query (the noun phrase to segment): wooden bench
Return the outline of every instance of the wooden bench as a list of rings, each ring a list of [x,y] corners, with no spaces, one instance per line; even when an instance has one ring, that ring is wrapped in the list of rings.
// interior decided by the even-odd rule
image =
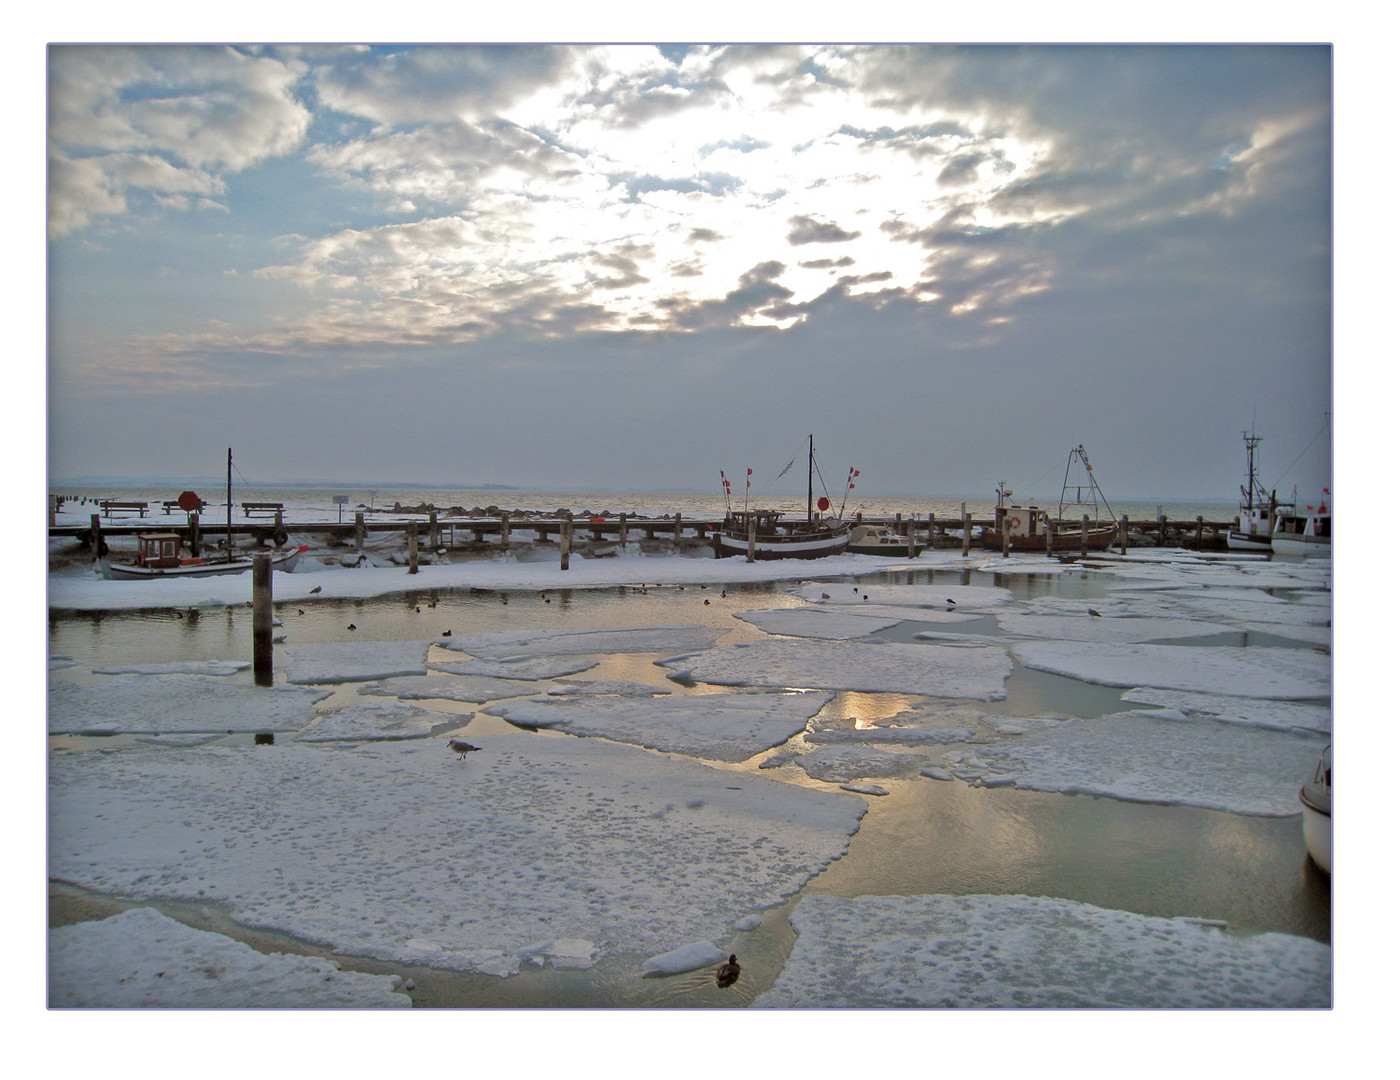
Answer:
[[[245,516],[250,517],[260,513],[274,515],[282,513],[284,509],[284,503],[280,502],[260,501],[249,501],[241,503]]]
[[[182,509],[178,500],[164,500],[162,503],[163,511],[168,514],[177,509]],[[202,511],[207,507],[208,503],[204,500],[200,500],[198,509]]]
[[[137,511],[141,517],[145,516],[149,504],[145,501],[113,500],[100,500],[99,504],[104,516],[110,517],[113,511]]]

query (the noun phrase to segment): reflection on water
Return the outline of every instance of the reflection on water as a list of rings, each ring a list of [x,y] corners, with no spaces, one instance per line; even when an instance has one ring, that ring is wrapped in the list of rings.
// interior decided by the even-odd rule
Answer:
[[[1276,819],[1003,788],[987,789],[921,778],[881,781],[891,794],[869,800],[870,808],[843,857],[815,877],[806,891],[839,895],[1011,893],[1065,898],[1148,915],[1197,917],[1252,931],[1280,931],[1330,941],[1330,882],[1307,862],[1298,817]],[[642,582],[600,589],[499,590],[435,589],[367,599],[277,602],[274,610],[287,644],[367,640],[428,640],[505,630],[580,630],[607,627],[702,625],[724,630],[720,645],[763,638],[763,632],[733,615],[753,608],[802,607],[792,584],[664,586]],[[713,944],[740,957],[744,972],[734,988],[716,987],[712,970],[664,979],[641,979],[641,957],[612,956],[589,971],[527,970],[505,979],[345,958],[347,968],[400,973],[415,980],[415,1004],[453,1007],[742,1007],[776,978],[796,938],[787,920],[795,899],[764,914],[762,927]],[[252,609],[248,607],[50,614],[48,651],[77,661],[53,677],[95,682],[94,666],[251,657]],[[948,702],[949,707],[1010,716],[1061,715],[1094,717],[1125,709],[1118,690],[1015,666],[1001,702]],[[1046,595],[1081,598],[1103,595],[1108,585],[1074,570],[1052,575],[992,574],[959,568],[879,571],[857,580],[879,583],[997,585],[1023,601]],[[818,718],[822,724],[874,725],[928,702],[914,695],[839,692]],[[643,682],[677,695],[728,692],[728,688],[673,683],[650,654],[607,656],[577,678]],[[234,926],[212,905],[159,906],[192,924],[227,932],[268,949],[324,953],[284,936]],[[421,702],[445,714],[439,732],[515,730],[469,703]],[[955,624],[908,621],[878,632],[883,640],[913,642],[922,630],[997,636],[993,617]],[[1298,646],[1297,642],[1253,631],[1192,641],[1194,645]],[[357,685],[340,686],[318,709],[357,700]],[[103,739],[54,739],[54,749],[80,751]],[[523,694],[536,695],[559,681],[521,684]],[[463,654],[434,647],[433,659],[461,659]],[[764,755],[732,768],[756,772]],[[282,647],[274,651],[276,679],[282,681]],[[803,776],[786,775],[787,782],[826,787]]]

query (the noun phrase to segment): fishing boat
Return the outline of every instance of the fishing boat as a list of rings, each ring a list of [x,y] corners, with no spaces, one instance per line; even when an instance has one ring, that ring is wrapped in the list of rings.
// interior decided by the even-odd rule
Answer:
[[[1247,481],[1240,489],[1241,497],[1237,527],[1228,532],[1227,545],[1230,550],[1245,551],[1271,551],[1275,514],[1278,508],[1277,500],[1266,492],[1259,480],[1254,456],[1261,439],[1253,433],[1244,433],[1247,455]]]
[[[754,559],[765,560],[793,558],[810,559],[843,554],[851,541],[851,523],[842,521],[840,515],[823,517],[832,505],[825,494],[814,503],[813,479],[815,464],[813,437],[809,434],[807,518],[787,518],[778,510],[747,509],[747,489],[744,509],[729,509],[714,538],[717,558],[752,554]],[[727,498],[730,494],[730,484],[721,470],[721,480]],[[857,474],[853,468],[848,477],[848,493]],[[791,463],[777,475],[782,476]]]
[[[242,573],[253,568],[254,562],[252,556],[234,557],[233,552],[232,529],[232,453],[230,448],[228,457],[227,528],[226,557],[219,559],[206,559],[196,556],[180,556],[182,537],[175,531],[138,533],[138,551],[135,563],[119,563],[104,561],[101,568],[104,579],[119,580],[224,576]],[[272,569],[291,572],[309,547],[303,544],[298,547],[273,551],[271,562]],[[200,505],[196,495],[191,504]]]
[[[1278,554],[1308,556],[1331,556],[1331,514],[1324,501],[1316,508],[1309,506],[1300,513],[1295,506],[1277,512],[1271,540],[1272,551]]]
[[[1330,877],[1332,840],[1331,813],[1332,781],[1331,758],[1331,745],[1325,748],[1316,768],[1313,780],[1300,789],[1300,800],[1303,806],[1303,827],[1305,843],[1312,861]]]
[[[850,542],[846,550],[850,554],[917,558],[924,549],[925,545],[916,541],[911,548],[909,537],[897,534],[891,527],[866,524],[857,524],[852,527]]]
[[[1082,443],[1070,452],[1056,518],[1031,503],[1024,506],[1010,501],[1014,493],[1002,481],[997,488],[997,502],[993,527],[982,530],[982,543],[991,549],[1024,552],[1056,552],[1109,549],[1118,537],[1118,526],[1112,519],[1112,510],[1095,479]],[[1076,508],[1090,509],[1092,514],[1083,514],[1077,519],[1065,512]],[[1071,483],[1071,472],[1077,460],[1084,473]],[[1109,521],[1099,521],[1100,501]]]

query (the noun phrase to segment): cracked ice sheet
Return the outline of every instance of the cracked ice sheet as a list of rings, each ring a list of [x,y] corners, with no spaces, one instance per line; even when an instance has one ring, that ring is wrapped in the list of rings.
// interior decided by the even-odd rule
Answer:
[[[1297,797],[1301,779],[1311,775],[1326,740],[1312,735],[1277,732],[1208,720],[1189,720],[1176,711],[1118,713],[1095,720],[1074,719],[1011,741],[986,744],[969,751],[953,751],[943,757],[952,772],[961,779],[990,786],[1014,784],[1017,788],[1108,797],[1128,801],[1188,806],[1262,816],[1286,817],[1300,813]]]
[[[828,693],[784,694],[750,693],[691,695],[671,699],[595,698],[572,700],[537,700],[499,705],[483,710],[516,724],[550,728],[581,736],[595,736],[668,752],[682,753],[717,761],[740,762],[783,743],[796,734],[834,697]]]
[[[995,615],[1001,629],[1014,635],[1061,640],[1114,643],[1137,643],[1161,639],[1206,636],[1228,632],[1233,628],[1223,624],[1188,619],[1141,617],[1097,617],[1086,615],[1044,615],[1007,613]]]
[[[50,734],[216,734],[298,730],[315,720],[315,703],[330,695],[329,690],[282,686],[267,688],[229,681],[222,676],[172,674],[123,676],[87,686],[54,681],[48,690],[48,730]]]
[[[410,675],[425,675],[427,670],[426,658],[431,641],[358,641],[286,646],[284,657],[287,682],[295,684],[323,684],[371,680]]]
[[[311,742],[390,740],[426,738],[435,726],[458,718],[398,701],[384,701],[352,705],[322,712],[315,723],[294,736],[298,741]]]
[[[473,738],[483,749],[461,761],[437,740],[336,747],[299,743],[277,748],[209,746],[162,753],[70,754],[53,759],[49,771],[49,876],[64,882],[143,900],[194,899],[225,904],[230,917],[248,926],[275,929],[352,955],[507,975],[529,958],[582,953],[652,955],[700,938],[723,939],[738,919],[781,903],[844,851],[867,806],[862,798],[799,787],[596,740],[520,733]]]
[[[535,689],[521,681],[477,676],[458,676],[415,675],[391,678],[365,684],[358,689],[361,695],[389,696],[409,700],[437,699],[473,703],[478,703],[532,693]]]
[[[251,662],[239,661],[174,661],[172,662],[118,666],[96,667],[92,669],[94,674],[196,674],[216,676],[232,675],[252,668]]]
[[[672,626],[576,631],[551,631],[547,630],[503,631],[441,640],[437,643],[449,649],[498,660],[531,657],[552,657],[578,654],[636,652],[678,652],[712,647],[726,630],[693,626]]]
[[[325,958],[280,953],[264,954],[244,943],[217,933],[194,929],[149,908],[135,908],[102,920],[77,923],[49,929],[49,1008],[153,1008],[208,1009],[368,1008],[411,1007],[411,998],[397,990],[401,983],[397,976],[342,971]]]
[[[1202,617],[1218,620],[1232,628],[1240,628],[1255,624],[1272,624],[1321,627],[1331,620],[1330,607],[1311,603],[1292,602],[1251,590],[1209,590],[1163,590],[1153,594],[1155,600],[1167,604],[1172,610],[1190,617]]]
[[[1223,722],[1282,730],[1304,730],[1330,736],[1332,728],[1332,710],[1329,705],[1271,700],[1258,700],[1254,698],[1138,687],[1123,692],[1121,696],[1124,701],[1179,710],[1183,712],[1209,715]]]
[[[539,656],[541,657],[513,656],[501,659],[482,658],[457,661],[441,661],[430,657],[429,664],[432,670],[459,675],[474,675],[522,681],[539,681],[562,677],[586,671],[598,665],[599,660],[590,658]]]
[[[983,611],[1012,602],[1014,598],[1010,590],[998,587],[953,585],[949,584],[864,584],[852,587],[838,582],[803,584],[794,592],[804,599],[818,603],[836,605],[884,605],[902,608],[934,609],[945,612],[950,606],[947,601],[952,599],[955,607]]]
[[[918,775],[921,768],[928,764],[928,756],[922,753],[889,751],[870,747],[846,745],[827,745],[793,759],[812,779],[841,784],[867,778],[908,778]]]
[[[1129,688],[1149,686],[1167,689],[1275,699],[1330,698],[1330,658],[1308,650],[1281,648],[1204,648],[1187,646],[1035,641],[1015,643],[1011,648],[1017,660],[1025,666],[1097,684]]]
[[[815,609],[793,608],[736,612],[735,617],[751,624],[769,634],[808,638],[847,639],[863,637],[894,625],[910,617],[914,613],[906,611],[887,615],[848,613]]]
[[[934,697],[1000,700],[1005,697],[1005,683],[1013,668],[1007,650],[992,646],[961,647],[938,645],[773,639],[730,646],[658,662],[677,671],[675,676],[718,685],[808,687],[826,689],[919,694]]]
[[[798,935],[792,953],[771,988],[754,1000],[754,1008],[1181,1008],[1330,1008],[1333,953],[1329,945],[1280,932],[1241,936],[1185,918],[1153,917],[1054,898],[989,895],[843,898],[808,894],[796,906],[790,919]]]

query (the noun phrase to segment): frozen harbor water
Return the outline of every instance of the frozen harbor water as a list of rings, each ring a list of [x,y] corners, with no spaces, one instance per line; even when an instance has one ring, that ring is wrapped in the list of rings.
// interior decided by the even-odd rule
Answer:
[[[1330,733],[1330,659],[1314,637],[1328,634],[1327,579],[1317,566],[1259,561],[1222,566],[1190,555],[1066,564],[929,552],[881,571],[844,557],[802,566],[664,557],[585,560],[580,573],[504,559],[440,566],[429,583],[388,567],[278,575],[275,689],[256,688],[245,665],[252,625],[241,593],[140,610],[120,582],[56,584],[50,640],[50,756],[49,873],[56,887],[143,903],[250,938],[276,934],[365,970],[412,972],[414,1003],[433,1005],[840,1005],[843,990],[822,982],[823,957],[863,925],[862,1004],[937,1006],[963,976],[892,967],[892,955],[917,938],[921,955],[986,948],[1018,895],[1042,904],[1021,916],[1091,928],[1102,966],[1069,972],[1052,949],[1017,950],[994,1005],[1327,1006],[1315,973],[1330,967],[1329,887],[1308,865],[1296,816],[1297,791]],[[1133,942],[1156,934],[1174,959],[1137,1002],[1099,995],[1106,970],[1129,997],[1144,956]],[[745,965],[734,994],[684,975],[691,960],[738,951]],[[1189,988],[1216,969],[1258,992],[1193,997]],[[935,915],[959,899],[961,945],[944,944]],[[1024,992],[1055,967],[1059,996]],[[818,903],[834,896],[856,905],[834,922]],[[446,746],[450,734],[481,748],[461,759]],[[254,746],[254,734],[277,732],[274,746]]]

